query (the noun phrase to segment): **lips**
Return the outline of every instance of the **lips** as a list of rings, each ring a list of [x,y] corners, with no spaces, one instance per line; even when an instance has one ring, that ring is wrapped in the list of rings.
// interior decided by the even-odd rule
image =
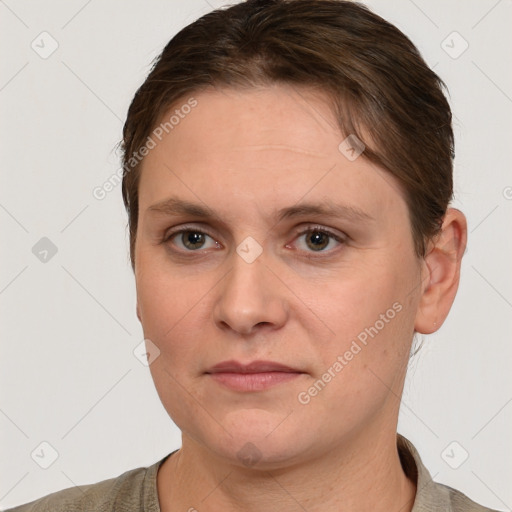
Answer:
[[[271,361],[253,361],[247,364],[243,364],[233,360],[221,362],[209,369],[206,373],[216,383],[235,392],[246,392],[250,393],[266,391],[276,386],[291,382],[303,376],[304,372],[283,364]]]
[[[287,373],[304,373],[299,370],[280,363],[269,361],[253,361],[247,364],[243,364],[233,360],[229,360],[217,364],[205,372],[209,374],[224,373],[251,374],[258,373],[276,372]]]

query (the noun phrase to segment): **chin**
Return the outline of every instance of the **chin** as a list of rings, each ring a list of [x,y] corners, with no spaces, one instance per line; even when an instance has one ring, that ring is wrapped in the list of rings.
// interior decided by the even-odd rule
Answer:
[[[231,461],[235,464],[249,469],[268,470],[286,467],[298,461],[302,452],[300,445],[306,440],[300,440],[300,429],[297,433],[284,424],[283,417],[275,414],[262,414],[263,410],[245,410],[243,414],[231,415],[229,422],[223,422],[225,430],[220,427],[222,433],[217,432],[217,435],[211,436],[213,430],[208,431],[210,435],[203,439],[210,449],[219,456]]]
[[[288,437],[288,442],[276,443],[272,443],[267,439],[263,438],[256,442],[240,440],[236,439],[236,445],[234,442],[223,450],[219,454],[240,467],[250,470],[264,471],[275,470],[285,468],[298,461],[300,457],[297,452],[297,448]]]

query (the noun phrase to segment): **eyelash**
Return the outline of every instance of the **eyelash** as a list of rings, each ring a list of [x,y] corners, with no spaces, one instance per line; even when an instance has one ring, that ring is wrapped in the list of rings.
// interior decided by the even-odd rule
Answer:
[[[315,232],[322,233],[335,240],[342,245],[346,243],[346,237],[337,234],[321,226],[315,225],[313,226],[308,226],[307,228],[297,232],[294,236],[294,240],[302,236]],[[185,226],[180,229],[166,234],[161,242],[166,244],[170,242],[172,238],[186,232],[198,233],[209,236],[210,238],[215,239],[208,232],[193,226]],[[309,254],[304,257],[311,259],[319,258],[329,256],[336,252],[336,249],[332,249],[328,251],[304,251]],[[203,250],[202,249],[192,250],[171,249],[175,252],[181,254],[200,252]]]

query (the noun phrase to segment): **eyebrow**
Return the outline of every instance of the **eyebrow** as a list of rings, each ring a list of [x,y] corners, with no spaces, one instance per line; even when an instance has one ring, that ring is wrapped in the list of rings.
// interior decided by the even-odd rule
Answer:
[[[287,219],[309,215],[316,216],[322,216],[336,218],[344,218],[351,221],[358,222],[370,222],[376,220],[371,215],[357,207],[348,205],[334,203],[327,199],[321,203],[305,203],[283,208],[273,214],[279,222]],[[147,211],[168,216],[177,216],[181,215],[209,219],[220,217],[215,211],[209,207],[198,203],[194,203],[175,197],[170,197],[147,208]]]

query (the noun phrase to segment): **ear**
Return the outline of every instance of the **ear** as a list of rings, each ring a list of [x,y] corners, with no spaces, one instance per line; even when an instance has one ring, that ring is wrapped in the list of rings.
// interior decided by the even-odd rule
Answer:
[[[467,223],[464,214],[455,208],[448,208],[444,217],[441,231],[430,244],[427,254],[422,263],[422,292],[415,320],[415,331],[425,334],[429,334],[437,331],[447,317],[455,298],[459,283],[461,262],[467,244]]]

